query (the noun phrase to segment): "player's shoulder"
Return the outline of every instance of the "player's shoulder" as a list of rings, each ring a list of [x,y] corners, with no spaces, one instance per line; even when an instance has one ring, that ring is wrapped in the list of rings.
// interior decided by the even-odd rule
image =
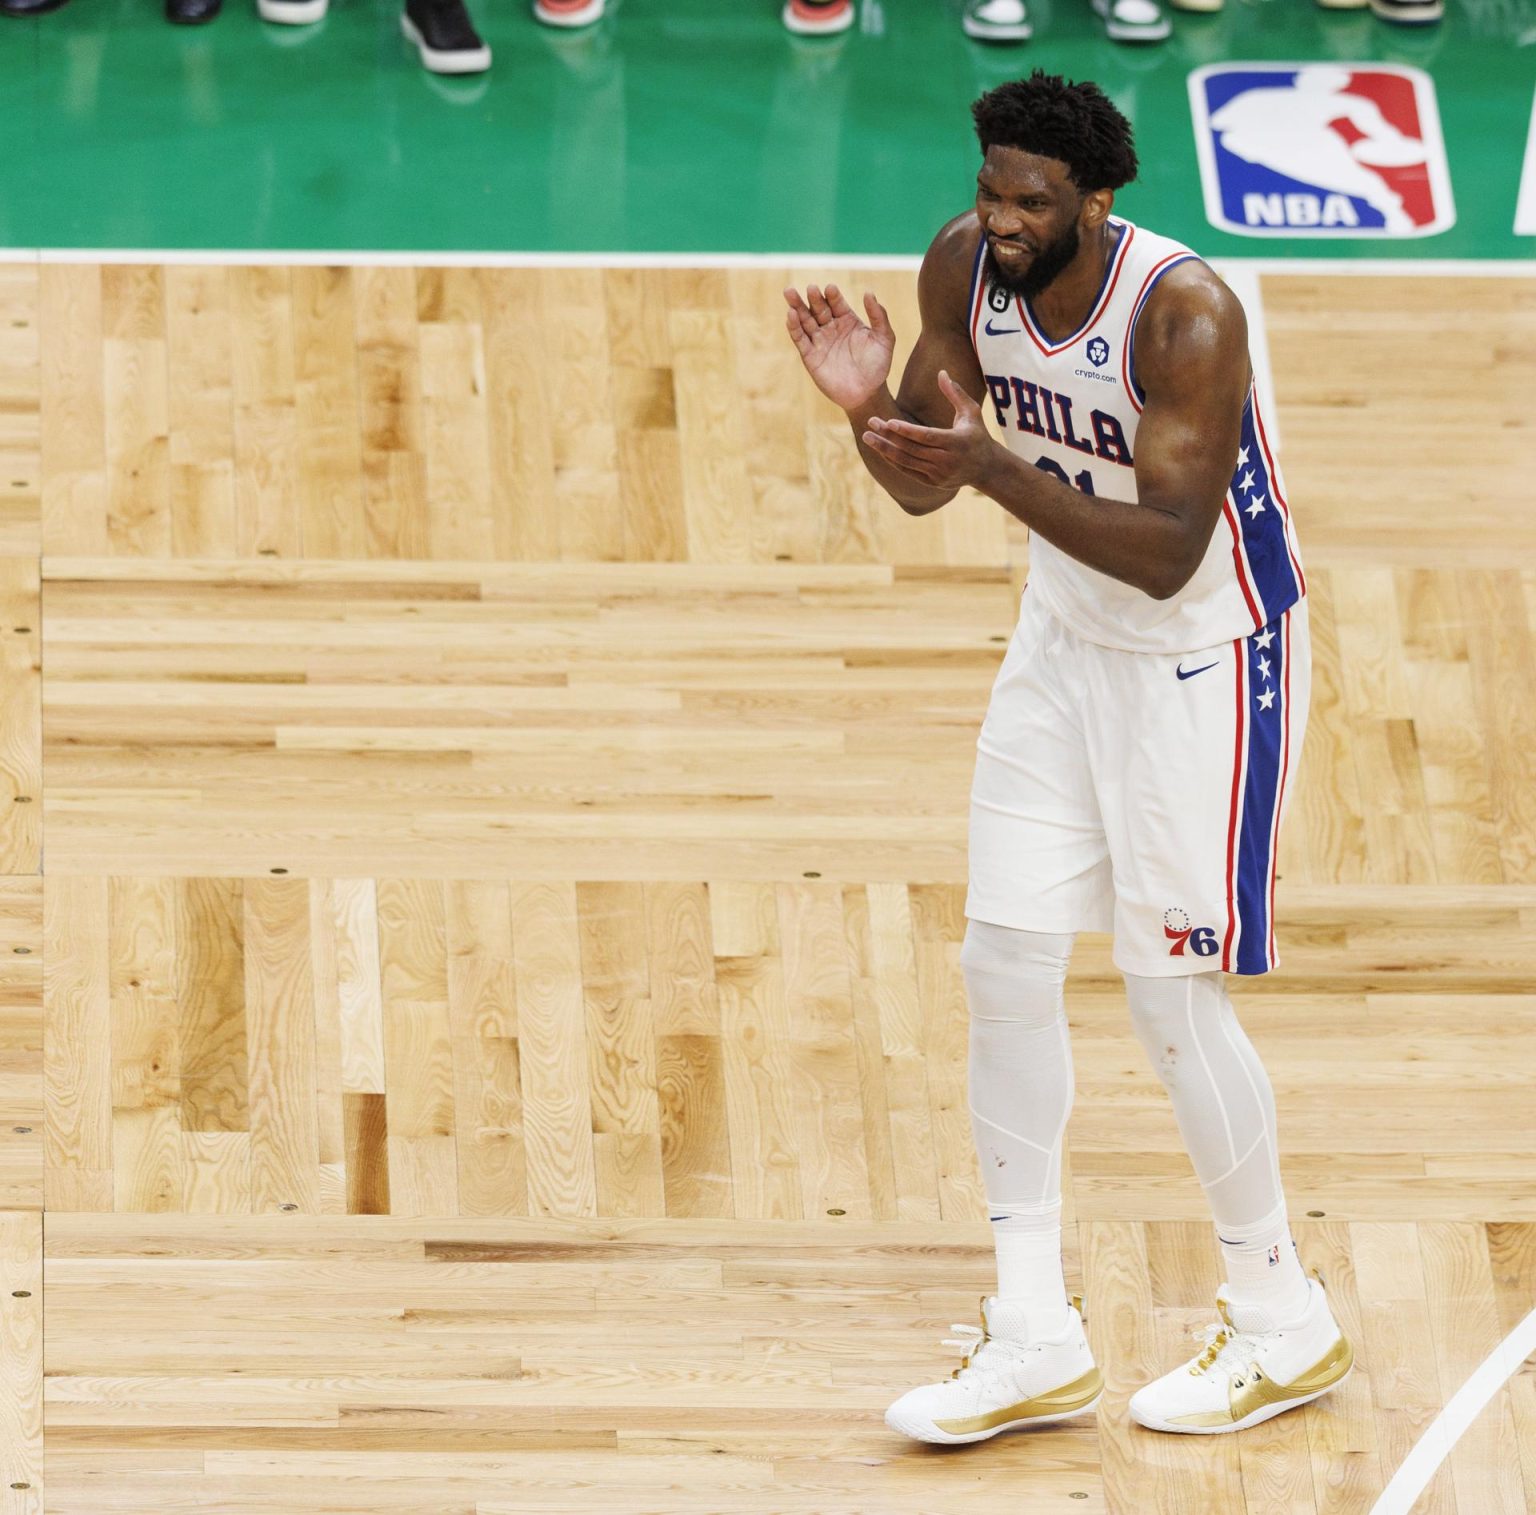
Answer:
[[[1215,270],[1196,254],[1189,253],[1166,269],[1148,295],[1139,324],[1150,327],[1165,323],[1208,323],[1219,331],[1246,334],[1246,316],[1241,301]]]
[[[956,216],[944,224],[934,236],[924,257],[924,265],[963,266],[968,277],[977,252],[981,235],[980,221],[973,207]]]
[[[924,256],[919,274],[919,294],[925,304],[955,304],[962,311],[968,303],[981,234],[979,219],[972,208],[945,223],[934,236]]]

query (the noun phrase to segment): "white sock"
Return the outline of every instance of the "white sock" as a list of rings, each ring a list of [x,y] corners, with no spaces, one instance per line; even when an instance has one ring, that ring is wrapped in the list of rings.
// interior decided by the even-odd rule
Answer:
[[[1193,1166],[1210,1204],[1233,1303],[1259,1309],[1279,1323],[1295,1319],[1307,1306],[1309,1287],[1290,1234],[1278,1163],[1277,1121],[1272,1087],[1262,1063],[1237,1018],[1219,972],[1158,979],[1125,975],[1134,1028],[1168,1093]]]
[[[1062,994],[1072,937],[1028,932],[971,921],[960,956],[970,1006],[969,1095],[973,1134],[992,1224],[998,1264],[998,1303],[988,1314],[995,1334],[1055,1337],[1066,1326],[1069,1311],[1061,1263],[1061,1157],[1063,1136],[1073,1100],[1073,1070]]]
[[[1303,1313],[1309,1300],[1309,1288],[1289,1227],[1284,1203],[1274,1213],[1248,1226],[1216,1226],[1217,1239],[1226,1268],[1229,1297],[1236,1306],[1258,1306],[1278,1325],[1295,1319]]]
[[[1061,1203],[1059,1199],[1038,1215],[1005,1213],[989,1207],[998,1268],[997,1307],[990,1316],[996,1334],[1014,1334],[1007,1328],[1016,1319],[1021,1319],[1028,1339],[1057,1336],[1066,1322],[1068,1304],[1062,1265]]]

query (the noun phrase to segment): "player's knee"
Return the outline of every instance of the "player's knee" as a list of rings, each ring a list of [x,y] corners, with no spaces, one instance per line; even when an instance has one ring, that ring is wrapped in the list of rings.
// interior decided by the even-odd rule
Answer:
[[[1032,932],[972,920],[968,922],[959,958],[962,971],[968,976],[983,973],[996,974],[1060,989],[1065,981],[1073,939],[1070,935]]]
[[[1170,1088],[1177,1082],[1185,1057],[1195,1055],[1195,1040],[1212,1032],[1223,1006],[1220,972],[1172,977],[1148,977],[1124,974],[1132,1027],[1158,1077]]]

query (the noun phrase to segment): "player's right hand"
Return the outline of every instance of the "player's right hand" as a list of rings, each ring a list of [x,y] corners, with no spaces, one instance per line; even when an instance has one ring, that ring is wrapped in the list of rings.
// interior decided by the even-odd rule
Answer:
[[[871,293],[863,297],[870,324],[860,321],[836,286],[828,284],[824,292],[816,285],[808,285],[804,299],[794,287],[783,291],[788,305],[787,328],[809,374],[822,392],[836,404],[850,411],[862,406],[885,382],[891,369],[895,337],[886,312]]]

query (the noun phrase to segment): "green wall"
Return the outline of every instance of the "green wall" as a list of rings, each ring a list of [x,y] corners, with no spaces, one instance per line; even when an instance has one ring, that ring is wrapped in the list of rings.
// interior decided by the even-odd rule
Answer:
[[[206,29],[168,27],[155,0],[77,0],[32,22],[0,19],[0,109],[7,141],[0,242],[10,247],[908,253],[920,251],[939,222],[968,203],[976,158],[966,105],[981,90],[1037,65],[1100,81],[1136,124],[1144,177],[1121,196],[1119,209],[1212,255],[1533,258],[1536,242],[1511,230],[1536,71],[1535,9],[1457,0],[1445,25],[1421,33],[1384,25],[1365,13],[1326,14],[1308,0],[1231,1],[1218,17],[1176,16],[1172,42],[1143,50],[1107,43],[1084,0],[1030,0],[1037,38],[1022,48],[988,48],[961,35],[958,0],[864,0],[858,28],[837,39],[793,39],[780,28],[774,0],[622,0],[594,32],[561,36],[535,24],[521,0],[470,0],[497,55],[492,73],[477,80],[439,80],[420,69],[386,0],[338,0],[318,28],[266,27],[243,0]],[[1415,240],[1258,240],[1219,233],[1205,223],[1189,113],[1186,76],[1202,64],[1229,59],[1389,61],[1426,68],[1436,79],[1459,219],[1446,233]]]

